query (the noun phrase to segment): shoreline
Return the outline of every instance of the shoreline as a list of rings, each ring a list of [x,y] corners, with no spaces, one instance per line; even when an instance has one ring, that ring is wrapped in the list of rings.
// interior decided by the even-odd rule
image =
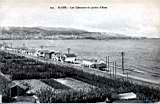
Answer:
[[[97,69],[84,67],[78,66],[76,66],[73,64],[62,62],[64,63],[55,61],[49,59],[45,59],[32,56],[24,54],[12,52],[10,51],[4,51],[4,52],[17,55],[19,56],[23,56],[27,58],[39,61],[45,63],[53,64],[65,67],[66,65],[66,67],[75,68],[77,70],[81,70],[87,73],[96,75],[107,78],[112,79],[114,78],[112,77],[110,77],[110,73],[102,71]],[[156,87],[160,88],[160,83],[156,81],[152,80],[139,77],[131,75],[126,76],[126,75],[123,74],[118,71],[117,70],[117,74],[116,78],[119,79],[126,79],[126,77],[128,81],[132,81],[132,82],[140,85],[145,86],[156,88],[158,88]]]
[[[36,81],[34,80],[41,81],[41,79],[46,79],[48,85],[54,87],[52,88],[56,88],[48,83],[54,82],[49,78],[61,79],[66,78],[72,78],[83,83],[86,83],[90,85],[98,87],[94,91],[94,89],[86,94],[87,93],[83,90],[85,92],[75,92],[75,96],[79,97],[79,94],[81,94],[88,97],[91,96],[95,96],[93,97],[99,100],[95,100],[96,101],[101,102],[106,100],[102,98],[110,98],[110,102],[113,102],[117,100],[112,100],[112,95],[117,94],[126,93],[126,92],[130,93],[134,93],[138,96],[135,98],[137,102],[147,102],[146,99],[150,99],[147,101],[152,102],[158,102],[159,100],[159,92],[160,92],[159,88],[159,84],[155,84],[155,82],[147,82],[142,79],[136,78],[132,79],[129,75],[127,79],[127,77],[120,74],[117,74],[116,78],[108,72],[104,72],[97,69],[91,68],[85,68],[78,66],[76,66],[70,63],[60,62],[55,62],[55,61],[42,58],[39,58],[35,56],[31,56],[26,54],[18,53],[8,50],[4,50],[6,51],[0,51],[2,56],[2,63],[4,63],[6,68],[10,68],[12,63],[18,65],[23,66],[23,64],[25,68],[20,67],[16,69],[14,68],[9,70],[10,72],[14,71],[12,72],[14,73],[10,73],[12,82],[22,80],[22,81],[29,80]],[[39,97],[39,99],[49,98],[53,98],[57,101],[56,97],[52,96],[48,96],[44,97],[43,94],[55,94],[54,90],[53,92],[48,89],[48,91],[45,87],[44,89],[40,89],[35,95]],[[48,74],[41,73],[41,71],[38,71],[36,67],[33,66],[38,65],[39,65],[43,68],[44,65],[46,67],[44,71],[44,72],[48,72]],[[57,76],[58,74],[54,76],[50,76],[49,73],[54,73],[60,72],[59,74],[64,72],[64,76],[61,74],[61,76]],[[70,91],[74,93],[74,92],[70,90],[66,90],[67,97],[70,98]],[[63,97],[65,93],[64,94],[60,94],[62,99],[62,102],[66,102]],[[80,98],[82,102],[84,101],[88,102],[90,98],[86,100],[80,97]],[[40,76],[35,76],[37,72]],[[32,64],[28,64],[28,62],[33,62]],[[31,65],[30,69],[29,67],[27,68],[28,65]],[[45,102],[42,100],[40,100],[40,102]],[[37,86],[39,84],[36,84],[35,89]],[[83,88],[87,88],[85,87],[81,87],[80,89]],[[14,59],[16,60],[18,61],[14,61]],[[60,84],[64,84],[63,82]],[[45,76],[41,75],[44,74]],[[90,102],[94,102],[93,98],[93,100],[93,101]],[[120,98],[119,101],[121,101]],[[51,83],[54,84],[56,83]],[[60,86],[62,85],[57,85]],[[94,95],[89,95],[92,94]],[[55,95],[58,96],[60,95]],[[51,102],[53,101],[48,101]]]

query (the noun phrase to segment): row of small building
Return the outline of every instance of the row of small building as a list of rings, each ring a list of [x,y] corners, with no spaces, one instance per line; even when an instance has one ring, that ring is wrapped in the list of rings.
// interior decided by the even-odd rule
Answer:
[[[99,61],[95,59],[80,59],[76,54],[72,53],[64,53],[52,50],[42,49],[32,49],[34,48],[30,49],[25,47],[16,48],[12,48],[7,46],[3,46],[3,44],[0,48],[2,49],[0,50],[6,50],[11,51],[17,53],[24,54],[36,57],[40,57],[45,59],[49,59],[55,61],[64,62],[71,63],[76,65],[83,66],[91,68],[95,68],[102,69],[106,68],[106,65],[104,61],[100,61],[99,59]]]
[[[92,68],[97,68],[101,69],[106,68],[106,65],[104,61],[91,60],[85,59],[78,59],[77,55],[76,55],[72,53],[66,53],[56,52],[51,50],[39,49],[31,49],[20,47],[22,48],[14,48],[8,47],[1,45],[0,44],[0,49],[14,52],[19,53],[21,54],[44,58],[46,59],[50,59],[54,61],[66,62],[76,64],[77,66],[77,64]],[[10,88],[10,97],[13,97],[15,102],[30,102],[39,103],[38,97],[37,97],[35,93],[36,91],[33,90],[34,88],[32,85],[31,88],[33,88],[33,89],[29,89],[29,86],[24,84],[25,83],[21,83],[18,81],[11,81],[14,83],[11,83]],[[131,99],[134,102],[137,97],[137,95],[135,93],[131,92],[127,93],[117,94],[112,96],[111,95],[112,99],[116,99],[118,102],[121,98],[121,100],[127,100]],[[40,84],[41,81],[37,80],[32,80],[33,84],[35,85],[36,82]],[[2,97],[0,94],[0,104],[2,101]],[[109,102],[107,97],[105,102]]]

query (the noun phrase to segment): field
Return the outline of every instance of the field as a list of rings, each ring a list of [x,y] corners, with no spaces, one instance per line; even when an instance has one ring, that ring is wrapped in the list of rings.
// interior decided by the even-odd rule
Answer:
[[[126,92],[133,92],[137,94],[137,100],[141,100],[144,102],[154,102],[159,101],[160,97],[160,89],[150,88],[146,86],[142,86],[126,80],[120,79],[115,80],[85,72],[71,67],[65,67],[52,64],[45,64],[41,62],[32,59],[28,59],[24,57],[11,54],[3,52],[0,52],[0,62],[1,64],[0,69],[2,73],[6,74],[11,76],[12,80],[21,81],[23,81],[34,86],[33,89],[35,89],[38,96],[41,102],[46,103],[63,102],[61,103],[70,102],[93,102],[101,102],[105,100],[107,98],[111,98],[112,94],[116,94]],[[62,92],[61,92],[57,94],[57,91],[64,91]],[[56,89],[57,90],[52,90],[52,89]],[[52,80],[55,79],[57,80]],[[83,89],[85,90],[80,90]]]
[[[30,79],[32,80],[14,80],[14,82],[23,84],[29,86],[29,90],[26,92],[35,93],[41,89],[49,89],[53,90],[55,89],[50,86],[46,84],[39,80],[35,79]]]
[[[0,52],[0,61],[2,64],[0,68],[0,69],[2,73],[11,75],[12,79],[17,80],[28,79],[32,79],[49,78],[53,78],[51,77],[55,78],[64,77],[66,76],[65,73],[61,72],[59,72],[59,67],[49,64],[45,64],[38,61],[32,60],[33,59],[28,59],[24,57],[18,56],[11,54],[6,53],[4,52]]]
[[[49,85],[55,89],[63,89],[67,90],[71,89],[71,88],[60,83],[56,81],[52,78],[50,79],[41,79],[41,81]]]
[[[62,84],[71,88],[76,91],[82,91],[87,92],[92,91],[90,90],[96,88],[96,87],[87,83],[85,83],[82,81],[77,80],[72,78],[58,78],[60,79],[55,79],[56,81]]]

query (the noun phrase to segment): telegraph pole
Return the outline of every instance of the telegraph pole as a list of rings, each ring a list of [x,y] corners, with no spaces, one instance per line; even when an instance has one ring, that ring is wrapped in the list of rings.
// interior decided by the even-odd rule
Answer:
[[[122,60],[122,69],[124,75],[124,52],[121,52]]]
[[[108,67],[107,66],[107,59],[108,61],[107,57],[109,56],[106,56],[106,71]]]
[[[115,65],[113,61],[113,67],[112,65],[113,69],[113,78],[114,76],[114,65]]]
[[[115,60],[115,78],[116,80],[116,75],[117,73],[116,70],[117,72],[116,67],[117,65]]]
[[[45,47],[42,45],[39,47],[42,49]]]
[[[127,73],[127,82],[128,80],[128,71]]]
[[[71,48],[67,48],[68,52],[69,55],[70,53]]]
[[[111,75],[111,69],[109,63],[110,65],[109,59],[109,55],[108,57],[108,69],[110,73],[110,77]]]
[[[23,42],[23,48],[27,47],[26,46],[25,42],[24,44]]]

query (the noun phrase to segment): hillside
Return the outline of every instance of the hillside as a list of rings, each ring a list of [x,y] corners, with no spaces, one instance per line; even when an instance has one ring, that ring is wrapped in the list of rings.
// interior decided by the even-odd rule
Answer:
[[[90,32],[83,30],[76,29],[70,28],[59,28],[43,27],[1,27],[0,30],[0,39],[6,40],[13,39],[91,39],[98,40],[115,39],[138,39],[140,38],[135,38],[124,35],[118,34],[109,33],[99,32]]]

